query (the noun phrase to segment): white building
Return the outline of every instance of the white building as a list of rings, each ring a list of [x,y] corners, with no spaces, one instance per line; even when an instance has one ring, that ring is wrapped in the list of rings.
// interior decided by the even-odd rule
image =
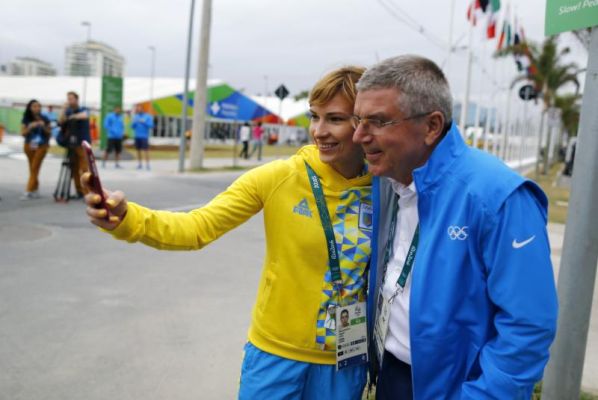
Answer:
[[[16,76],[52,76],[56,75],[56,69],[50,63],[31,57],[17,57],[16,59],[8,63],[5,68],[4,74]]]
[[[115,49],[103,43],[95,41],[88,41],[81,43],[76,43],[66,48],[65,55],[65,75],[70,76],[94,76],[98,77],[105,76],[112,76],[123,77],[125,60]]]

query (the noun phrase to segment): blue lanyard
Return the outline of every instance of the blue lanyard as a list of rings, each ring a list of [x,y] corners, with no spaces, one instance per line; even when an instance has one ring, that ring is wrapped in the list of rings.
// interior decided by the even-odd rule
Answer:
[[[305,162],[309,180],[316,204],[326,239],[329,263],[329,267],[331,272],[331,281],[337,286],[342,286],[342,279],[336,241],[329,213],[327,207],[326,202],[319,177],[307,162]]]

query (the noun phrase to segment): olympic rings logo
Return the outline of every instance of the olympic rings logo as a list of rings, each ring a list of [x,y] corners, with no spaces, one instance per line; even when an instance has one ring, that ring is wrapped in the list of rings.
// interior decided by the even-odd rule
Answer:
[[[468,237],[468,233],[467,232],[468,226],[458,227],[460,226],[449,226],[447,231],[448,235],[451,240],[464,240]]]

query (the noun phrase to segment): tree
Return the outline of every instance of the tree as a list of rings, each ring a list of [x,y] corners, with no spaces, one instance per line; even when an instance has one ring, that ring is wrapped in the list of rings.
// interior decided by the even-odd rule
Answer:
[[[563,63],[562,58],[570,52],[570,47],[558,48],[558,35],[547,37],[540,46],[532,42],[524,41],[507,47],[496,52],[495,57],[504,57],[512,55],[518,60],[527,59],[529,65],[522,74],[513,80],[512,86],[521,81],[531,81],[543,102],[544,108],[543,113],[556,105],[557,93],[572,83],[575,87],[575,96],[579,91],[579,83],[577,76],[580,70],[576,63]],[[549,134],[546,149],[542,155],[545,174],[548,170],[549,164],[550,135]],[[544,119],[543,117],[540,129],[542,135]]]
[[[561,109],[561,118],[564,129],[571,136],[576,136],[578,131],[580,114],[580,107],[579,100],[583,97],[579,94],[568,94],[561,96],[556,96],[555,101],[555,107]]]
[[[301,100],[309,97],[309,91],[305,90],[302,91],[298,93],[294,96],[293,97],[295,101],[299,101]]]

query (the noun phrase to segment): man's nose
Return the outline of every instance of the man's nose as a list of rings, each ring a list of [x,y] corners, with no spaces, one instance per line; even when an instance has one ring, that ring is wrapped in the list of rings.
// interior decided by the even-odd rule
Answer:
[[[360,144],[368,142],[371,138],[370,136],[364,128],[364,124],[360,123],[355,130],[352,139],[354,143],[360,143]]]

